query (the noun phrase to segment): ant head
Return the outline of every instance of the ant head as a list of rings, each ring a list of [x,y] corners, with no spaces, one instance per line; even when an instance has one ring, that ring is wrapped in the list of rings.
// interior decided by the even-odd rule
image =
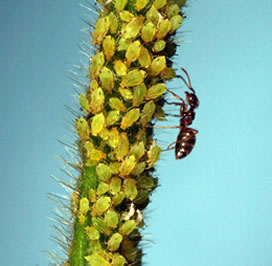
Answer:
[[[198,98],[195,93],[193,93],[185,92],[186,96],[186,99],[189,105],[193,108],[197,108],[199,106],[199,102]]]

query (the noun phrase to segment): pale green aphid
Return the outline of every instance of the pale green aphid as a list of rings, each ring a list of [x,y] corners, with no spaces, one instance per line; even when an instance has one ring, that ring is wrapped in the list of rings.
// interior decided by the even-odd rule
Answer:
[[[112,264],[112,266],[124,266],[126,262],[125,258],[121,255],[117,253],[115,253],[113,257]]]
[[[95,54],[92,58],[90,66],[91,79],[93,79],[94,80],[99,74],[105,62],[104,56],[103,52],[98,52],[100,53]]]
[[[125,155],[127,155],[129,148],[129,142],[126,131],[125,133],[124,131],[123,133],[119,134],[119,139],[118,144],[114,151],[116,155],[116,157],[119,161],[123,159]]]
[[[119,142],[119,132],[117,128],[111,128],[113,129],[109,132],[109,136],[108,143],[111,147],[115,149],[117,146]]]
[[[97,215],[101,215],[103,214],[107,211],[111,204],[111,198],[109,197],[103,196],[101,197],[95,202],[93,206],[92,213],[94,216]]]
[[[85,228],[86,232],[89,239],[92,240],[98,240],[100,238],[100,234],[98,230],[94,227],[92,226],[88,226],[86,227]]]
[[[156,163],[160,156],[161,150],[161,148],[153,143],[153,144],[147,154],[148,156],[148,166],[151,167]]]
[[[156,42],[155,42],[153,46],[152,50],[156,53],[160,52],[165,49],[166,43],[164,40],[160,40]]]
[[[123,37],[126,39],[132,39],[136,38],[136,37],[139,33],[143,25],[144,20],[144,16],[140,15],[141,16],[134,17],[123,29]]]
[[[171,29],[172,25],[170,20],[166,19],[162,21],[161,21],[156,37],[158,40],[162,39],[168,34]]]
[[[96,192],[98,196],[101,196],[107,192],[108,192],[109,188],[109,184],[108,184],[104,182],[100,182],[97,188],[97,191]]]
[[[90,139],[90,131],[88,123],[84,118],[78,118],[77,120],[76,118],[75,124],[75,128],[77,132],[83,141],[84,139],[85,141]]]
[[[128,46],[128,47],[126,51],[126,55],[125,55],[128,62],[128,64],[137,60],[140,54],[141,48],[141,44],[138,40],[133,42]]]
[[[112,174],[118,174],[119,172],[120,163],[116,161],[115,161],[111,163],[109,167],[110,167],[110,170]]]
[[[122,112],[126,111],[126,107],[122,101],[118,98],[117,97],[113,97],[109,99],[109,104],[111,108]]]
[[[106,90],[107,92],[111,93],[113,88],[114,88],[114,76],[112,71],[108,68],[104,66],[101,70],[100,75],[99,73],[99,78],[101,82],[102,88]]]
[[[160,9],[166,5],[167,1],[168,0],[154,0],[153,4],[156,9]]]
[[[93,118],[91,124],[91,128],[92,134],[93,136],[97,136],[102,130],[104,126],[105,122],[105,118],[103,113],[98,113],[100,114],[96,114]]]
[[[156,8],[152,5],[152,6],[148,11],[146,14],[146,18],[148,22],[149,21],[152,22],[156,27],[160,19],[160,15],[161,16]]]
[[[180,15],[176,15],[172,17],[171,20],[170,19],[172,25],[171,30],[173,32],[177,30],[181,25],[183,21],[183,17]]]
[[[136,160],[139,161],[144,154],[145,152],[145,147],[143,141],[139,142],[136,142],[131,148],[128,154],[129,155],[134,155]]]
[[[130,12],[126,10],[125,10],[121,12],[120,13],[120,19],[125,22],[127,22],[131,21],[132,18],[133,20],[134,16],[131,12]]]
[[[100,233],[104,233],[108,234],[110,231],[108,227],[103,219],[99,217],[92,217],[92,226],[96,228]]]
[[[109,15],[110,23],[110,25],[109,30],[111,34],[115,34],[118,28],[118,20],[116,16],[112,11]]]
[[[148,89],[145,95],[146,100],[155,99],[160,96],[164,93],[165,93],[166,90],[165,83],[159,83],[155,85],[154,85]]]
[[[124,236],[127,235],[129,235],[136,227],[136,221],[134,220],[130,220],[126,221],[124,224],[123,223],[119,229],[119,233]]]
[[[113,196],[112,203],[114,206],[119,206],[117,205],[121,204],[125,197],[125,193],[122,191],[120,191],[120,192]]]
[[[134,155],[130,155],[125,158],[121,164],[119,171],[120,171],[119,175],[122,177],[127,176],[131,173],[134,168],[136,164],[135,156]]]
[[[100,240],[90,240],[89,243],[89,250],[90,252],[88,253],[93,254],[97,254],[102,253],[103,250],[101,245]],[[65,266],[67,265],[62,265]]]
[[[127,39],[123,37],[121,38],[120,39],[118,43],[117,50],[120,51],[126,50],[131,42],[132,42],[132,39]]]
[[[149,0],[136,0],[136,4],[135,7],[137,11],[140,11],[141,10],[148,4]]]
[[[159,56],[155,58],[152,62],[150,68],[150,74],[151,76],[155,76],[159,75],[166,66],[166,60],[165,56]]]
[[[126,5],[127,4],[127,0],[116,0],[115,3],[115,8],[118,13],[122,11]]]
[[[121,243],[123,239],[122,235],[119,233],[114,233],[111,237],[108,242],[108,250],[113,251],[115,251],[119,248]]]
[[[90,264],[88,265],[95,266],[110,266],[110,263],[103,257],[97,253],[95,253],[89,256],[85,256],[86,261]]]
[[[140,122],[142,125],[146,125],[152,118],[155,111],[156,106],[154,102],[152,101],[148,101],[150,102],[147,102],[144,106],[140,120]]]
[[[111,173],[109,166],[107,166],[107,165],[103,163],[99,163],[96,167],[96,173],[99,178],[101,181],[105,181],[109,180],[112,174]]]
[[[127,88],[125,88],[119,87],[118,91],[119,91],[121,95],[124,99],[124,100],[129,101],[133,99],[133,94],[131,90]]]
[[[145,162],[141,162],[137,164],[136,165],[131,174],[135,176],[137,176],[141,174],[145,169],[146,168],[146,164]]]
[[[131,178],[125,178],[124,181],[124,186],[123,184],[125,196],[130,200],[133,201],[136,197],[138,192],[137,189],[136,184],[136,180],[135,180]]]
[[[122,77],[121,86],[124,87],[130,87],[140,85],[143,81],[146,75],[146,72],[142,70],[136,69],[129,71],[126,75]]]
[[[142,176],[142,178],[141,176],[137,182],[138,187],[143,188],[141,189],[146,189],[150,191],[154,188],[156,184],[155,183],[155,179],[150,176]]]
[[[139,63],[142,67],[147,68],[150,66],[151,62],[151,57],[149,52],[148,49],[143,46],[141,48],[140,56],[139,54],[138,61]]]
[[[174,16],[179,14],[180,10],[179,6],[177,4],[173,4],[169,6],[167,10],[167,15],[170,20],[173,16]]]
[[[85,148],[87,152],[87,156],[91,161],[95,161],[97,162],[103,159],[105,159],[106,155],[101,150],[95,149],[94,144],[89,141],[87,141],[84,146],[84,148]]]
[[[88,100],[85,94],[80,94],[79,97],[79,102],[81,106],[85,112],[86,113],[88,114],[90,111],[89,101]]]
[[[116,46],[116,42],[114,38],[113,38],[109,35],[107,36],[106,36],[102,43],[105,56],[107,60],[110,60],[113,56],[115,53]]]
[[[119,194],[119,192],[121,188],[121,184],[122,182],[120,178],[116,177],[115,177],[111,179],[110,186],[110,191],[112,195],[116,195],[118,192]],[[119,168],[118,171],[119,173]]]
[[[114,69],[117,74],[117,75],[122,76],[126,75],[127,71],[127,67],[126,64],[125,64],[120,60],[115,60],[114,63]]]
[[[96,24],[96,26],[94,32],[92,33],[93,39],[93,41],[92,41],[94,45],[98,44],[102,44],[101,43],[106,35],[109,29],[110,23],[109,15],[105,17],[99,18]]]
[[[143,99],[144,101],[145,94],[147,90],[146,86],[143,82],[141,85],[139,85],[134,88],[133,99],[133,106],[137,106],[142,103]]]
[[[106,121],[107,128],[109,126],[115,125],[114,124],[120,120],[120,111],[118,110],[112,110],[114,111],[110,111],[107,116]]]
[[[115,211],[111,210],[108,210],[105,215],[105,219],[104,219],[106,224],[110,227],[114,229],[115,228],[118,226],[119,220],[118,215]]]
[[[149,22],[143,26],[141,33],[141,37],[144,42],[147,43],[152,41],[154,37],[156,32],[156,28],[154,24],[151,22]]]
[[[103,90],[99,86],[99,88],[93,90],[91,94],[91,100],[90,107],[92,111],[92,113],[96,114],[100,112],[104,109],[104,104],[105,98]]]
[[[130,127],[139,119],[140,114],[140,110],[139,108],[136,108],[132,109],[123,116],[121,123],[121,129],[125,130],[126,129]]]
[[[81,214],[85,216],[89,209],[89,201],[88,199],[84,197],[85,198],[80,199],[80,203],[79,207],[80,205],[79,209],[80,213]]]
[[[88,198],[90,202],[94,203],[96,200],[96,191],[95,190],[91,188],[91,189],[88,190]]]

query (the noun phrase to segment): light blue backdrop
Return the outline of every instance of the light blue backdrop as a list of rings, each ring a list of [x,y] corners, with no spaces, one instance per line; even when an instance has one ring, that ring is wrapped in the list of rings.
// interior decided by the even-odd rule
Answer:
[[[200,99],[200,107],[193,125],[199,132],[194,150],[186,159],[175,161],[173,151],[163,154],[157,170],[161,185],[153,195],[153,200],[145,214],[149,225],[145,232],[146,238],[156,242],[148,245],[144,261],[153,266],[272,266],[272,166],[271,162],[272,68],[271,44],[272,40],[271,14],[272,4],[271,0],[204,1],[192,0],[186,10],[188,18],[184,23],[182,38],[189,41],[181,43],[175,62],[187,69],[191,76],[193,85]],[[70,105],[74,103],[72,84],[68,72],[71,65],[80,61],[77,45],[82,37],[80,30],[84,26],[80,19],[85,11],[79,7],[77,1],[54,1],[50,0],[2,1],[0,7],[0,86],[1,90],[0,105],[0,150],[0,201],[1,215],[0,266],[48,265],[48,258],[40,251],[54,246],[49,240],[51,222],[46,217],[52,216],[50,210],[56,207],[46,197],[46,192],[65,192],[60,186],[48,177],[52,174],[64,178],[63,173],[58,169],[59,163],[52,157],[52,153],[64,155],[64,148],[55,140],[71,133],[64,127],[69,116],[63,104]],[[157,135],[158,140],[174,141],[178,130],[160,130]],[[182,95],[181,82],[177,81],[168,85]],[[178,119],[170,124],[177,125]]]

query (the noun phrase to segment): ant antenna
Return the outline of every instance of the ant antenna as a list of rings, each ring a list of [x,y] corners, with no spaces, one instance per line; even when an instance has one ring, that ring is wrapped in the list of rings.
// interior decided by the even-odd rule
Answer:
[[[185,84],[188,88],[188,89],[192,90],[193,93],[195,93],[195,91],[192,87],[190,78],[188,72],[183,68],[180,69],[186,74],[188,81],[188,82],[184,79],[185,78],[179,75],[177,77],[182,79]]]

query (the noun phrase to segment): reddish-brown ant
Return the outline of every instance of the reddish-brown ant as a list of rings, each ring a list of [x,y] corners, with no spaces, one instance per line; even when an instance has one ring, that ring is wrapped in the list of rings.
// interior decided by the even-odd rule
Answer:
[[[173,92],[169,90],[167,91],[182,102],[168,102],[166,103],[180,106],[180,125],[172,127],[165,127],[157,126],[163,128],[179,128],[180,130],[176,141],[172,143],[168,146],[166,150],[175,149],[175,155],[176,159],[181,159],[187,156],[192,150],[195,144],[196,140],[196,135],[198,132],[196,129],[188,128],[192,123],[195,117],[195,113],[194,109],[199,106],[199,101],[195,93],[195,91],[192,87],[190,78],[186,70],[183,67],[182,70],[187,76],[188,82],[181,76],[176,76],[182,79],[185,84],[192,92],[185,91],[187,104],[185,102],[182,98]],[[189,109],[187,108],[189,104]]]

